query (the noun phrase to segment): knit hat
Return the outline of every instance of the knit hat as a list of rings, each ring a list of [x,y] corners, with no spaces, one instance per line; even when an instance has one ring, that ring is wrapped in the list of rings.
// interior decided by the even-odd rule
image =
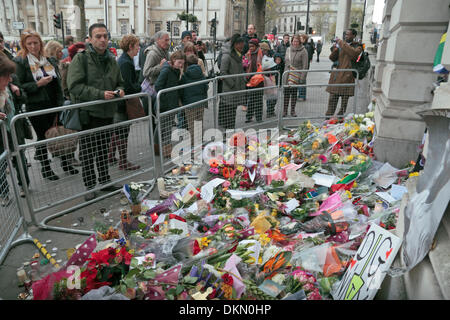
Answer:
[[[255,38],[253,38],[249,40],[249,44],[254,44],[256,46],[260,45],[259,44],[259,40]]]
[[[190,31],[186,31],[186,30],[182,32],[181,39],[182,40],[186,37],[188,36],[192,37],[192,35]]]
[[[261,42],[260,47],[262,50],[270,50],[270,49],[269,45],[265,42]]]
[[[264,56],[262,60],[262,67],[263,71],[272,69],[273,68],[277,65],[272,57]]]

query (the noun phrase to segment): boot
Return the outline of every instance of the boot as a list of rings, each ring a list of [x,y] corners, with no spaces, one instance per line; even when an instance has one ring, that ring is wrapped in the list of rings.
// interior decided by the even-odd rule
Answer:
[[[48,160],[41,161],[41,171],[43,178],[53,181],[58,180],[59,178],[53,171],[51,168],[50,163],[51,162],[47,159]]]
[[[119,154],[119,170],[136,170],[140,169],[140,166],[128,162],[127,157],[127,141],[125,140],[118,140],[117,142]]]
[[[295,112],[295,107],[291,107],[291,117],[297,117],[296,113]]]

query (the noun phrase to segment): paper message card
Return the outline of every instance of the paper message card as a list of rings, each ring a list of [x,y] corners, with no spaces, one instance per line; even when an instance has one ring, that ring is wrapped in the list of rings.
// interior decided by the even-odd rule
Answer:
[[[400,247],[402,240],[388,231],[378,226],[373,224],[369,230],[357,252],[350,262],[350,264],[338,288],[331,293],[335,300],[372,300],[375,296],[382,283],[387,271],[390,267]]]

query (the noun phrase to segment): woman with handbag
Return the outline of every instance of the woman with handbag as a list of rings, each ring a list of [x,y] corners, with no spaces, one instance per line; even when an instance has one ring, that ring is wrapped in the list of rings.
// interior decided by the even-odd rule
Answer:
[[[299,35],[294,35],[292,39],[291,46],[287,49],[286,54],[285,69],[294,71],[297,70],[304,70],[308,68],[308,54],[304,46],[302,45],[301,40]],[[284,109],[283,116],[286,117],[288,112],[289,102],[291,102],[291,117],[297,117],[295,110],[297,99],[298,87],[288,87],[284,89]],[[286,85],[297,85],[306,83],[306,72],[293,72],[288,74],[287,81]]]
[[[14,147],[11,134],[10,122],[14,116],[18,114],[18,110],[14,104],[14,97],[9,87],[11,76],[14,72],[16,67],[14,63],[4,54],[0,53],[0,120],[5,121],[7,132],[7,140],[11,151],[14,151],[13,148]],[[2,206],[6,206],[10,203],[9,192],[9,185],[6,176],[6,170],[0,170],[0,203]],[[23,191],[21,175],[18,166],[16,156],[12,160],[12,161],[15,168],[18,180],[18,184],[20,188],[19,192],[21,197],[25,197],[25,192]],[[25,138],[24,127],[22,128],[17,121],[16,130],[18,143],[23,145]],[[20,161],[25,173],[25,180],[28,186],[30,181],[27,170],[25,155],[21,151],[20,156]],[[8,147],[3,145],[3,138],[0,130],[0,155]]]
[[[26,112],[37,111],[62,106],[64,101],[60,75],[57,65],[47,59],[44,54],[44,45],[38,32],[28,29],[22,31],[20,43],[21,49],[15,59],[17,69],[16,74],[21,86],[27,95]],[[46,131],[54,126],[57,113],[48,113],[39,116],[31,117],[30,120],[37,135],[38,141],[46,140]],[[43,178],[53,181],[60,179],[51,168],[46,145],[41,145],[36,148],[35,158],[41,163],[41,171]],[[79,173],[64,159],[61,163],[64,171],[73,174]]]
[[[45,55],[49,62],[56,66],[56,70],[61,80],[61,84],[65,100],[64,105],[70,104],[70,97],[68,97],[67,78],[68,63],[63,63],[62,59],[63,53],[63,47],[58,41],[51,40],[45,45],[44,50]],[[64,168],[72,174],[77,174],[79,173],[77,169],[71,168],[68,166],[81,166],[81,163],[75,159],[75,154],[76,153],[72,152],[67,154],[63,154],[61,157],[62,164]],[[69,55],[65,60],[70,59]],[[61,119],[61,117],[58,118]]]
[[[138,54],[140,49],[139,42],[139,38],[131,34],[123,37],[120,43],[120,46],[123,51],[123,53],[118,60],[118,63],[124,83],[125,95],[129,95],[139,93],[141,92],[141,87],[138,80],[138,76],[135,70],[134,61],[134,57]],[[118,161],[115,157],[116,146],[119,153],[119,170],[138,170],[141,166],[133,164],[127,160],[127,156],[128,138],[130,130],[130,125],[125,125],[114,130],[111,141],[108,158],[109,162],[114,163]],[[143,107],[139,98],[133,98],[119,104],[118,109],[114,117],[114,122],[117,123],[123,121],[130,120],[145,116]]]

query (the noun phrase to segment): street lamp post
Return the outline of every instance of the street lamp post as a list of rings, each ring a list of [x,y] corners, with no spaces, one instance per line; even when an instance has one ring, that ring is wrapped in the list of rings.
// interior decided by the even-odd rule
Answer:
[[[108,25],[108,0],[105,0],[104,3],[105,14],[105,18],[104,20],[108,30],[109,30]]]
[[[305,33],[308,34],[309,32],[309,21],[310,5],[310,0],[308,0],[307,5],[307,11],[306,24],[306,28]]]
[[[249,0],[247,0],[246,5],[246,23],[245,28],[247,28],[249,23]]]
[[[189,0],[186,0],[186,31],[190,30],[189,29],[189,17],[188,19],[189,15]]]

